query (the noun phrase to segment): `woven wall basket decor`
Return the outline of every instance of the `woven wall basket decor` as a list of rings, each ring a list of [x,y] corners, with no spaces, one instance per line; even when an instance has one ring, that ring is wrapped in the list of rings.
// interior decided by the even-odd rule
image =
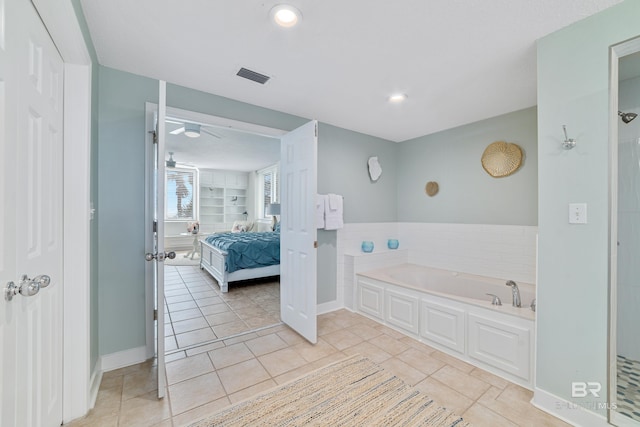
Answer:
[[[504,177],[513,174],[521,165],[523,156],[521,148],[516,144],[503,141],[496,141],[487,146],[481,158],[482,166],[487,173],[493,177]]]

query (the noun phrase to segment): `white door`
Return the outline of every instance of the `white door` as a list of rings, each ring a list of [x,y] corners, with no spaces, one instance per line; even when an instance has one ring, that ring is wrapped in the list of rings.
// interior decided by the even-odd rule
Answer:
[[[6,290],[0,298],[0,426],[59,426],[62,421],[62,303],[63,299],[62,264],[63,142],[63,62],[31,2],[27,0],[0,0],[0,11],[4,11],[0,24],[0,180],[0,285]]]
[[[167,255],[164,251],[165,174],[164,152],[165,138],[166,94],[166,82],[159,81],[159,101],[155,124],[155,132],[152,144],[150,176],[151,190],[150,207],[152,214],[151,223],[147,224],[153,235],[152,247],[146,256],[147,261],[153,262],[153,285],[155,300],[156,325],[155,338],[156,346],[155,353],[157,360],[157,382],[158,398],[164,398],[166,390],[165,354],[164,332],[164,260]],[[175,256],[175,252],[170,255]]]
[[[317,235],[315,220],[315,204],[317,189],[317,121],[312,121],[281,137],[281,272],[280,281],[281,303],[281,317],[284,322],[312,343],[317,343],[317,333],[316,306],[317,296],[316,283],[317,259],[316,255]]]

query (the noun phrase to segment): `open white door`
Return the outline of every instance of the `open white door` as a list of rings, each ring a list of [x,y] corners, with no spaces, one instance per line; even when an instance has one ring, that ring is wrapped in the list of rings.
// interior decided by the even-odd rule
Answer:
[[[316,255],[317,241],[317,233],[315,221],[315,204],[317,189],[317,121],[312,121],[281,137],[281,272],[280,281],[281,303],[281,320],[313,344],[317,342],[317,321],[316,317],[317,307],[317,259]]]
[[[175,253],[166,254],[164,250],[165,172],[164,154],[165,138],[166,94],[166,81],[159,81],[159,101],[155,121],[150,153],[148,176],[150,186],[148,190],[149,200],[149,209],[152,215],[148,216],[149,222],[147,226],[152,237],[145,260],[152,262],[153,266],[151,274],[153,278],[154,308],[156,322],[155,341],[155,355],[157,359],[157,383],[158,398],[164,398],[166,391],[166,384],[164,330],[164,259],[168,256],[175,257]]]
[[[62,421],[63,319],[63,122],[63,61],[33,5],[28,1],[0,1],[0,86],[0,282],[4,290],[0,300],[0,426],[59,426]]]

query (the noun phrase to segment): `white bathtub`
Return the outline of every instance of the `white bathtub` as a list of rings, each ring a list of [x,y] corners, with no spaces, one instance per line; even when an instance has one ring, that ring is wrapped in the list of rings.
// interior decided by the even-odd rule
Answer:
[[[522,386],[533,389],[533,364],[535,329],[535,313],[528,307],[535,296],[535,285],[518,282],[522,304],[521,308],[513,307],[511,288],[505,285],[506,280],[453,272],[410,264],[401,265],[358,273],[354,297],[355,309],[359,312],[442,351],[474,365],[490,371]],[[487,293],[498,295],[502,302],[501,306],[491,305],[492,298]]]
[[[535,296],[535,285],[521,282],[517,283],[521,299],[521,308],[512,307],[512,292],[511,287],[506,286],[506,280],[444,270],[412,264],[401,264],[396,266],[358,273],[359,275],[423,292],[448,298],[483,307],[500,312],[533,320],[536,314],[530,309],[530,305]],[[502,306],[491,305],[492,297],[486,294],[495,294],[502,300]]]

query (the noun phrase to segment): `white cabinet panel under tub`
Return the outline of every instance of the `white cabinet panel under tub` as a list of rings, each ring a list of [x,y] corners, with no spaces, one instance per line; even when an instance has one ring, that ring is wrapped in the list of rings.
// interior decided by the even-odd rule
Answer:
[[[357,289],[357,307],[360,312],[373,316],[382,320],[384,320],[384,288],[382,287],[366,281],[359,281]]]
[[[364,276],[358,273],[354,297],[357,311],[415,339],[473,365],[486,370],[529,389],[533,389],[534,321],[525,314],[526,308],[519,309],[516,315],[512,306],[492,307],[489,299],[475,301],[469,298],[450,296],[426,291]]]
[[[420,322],[420,335],[429,340],[438,343],[462,354],[465,352],[465,311],[451,306],[423,300],[421,303]]]
[[[418,321],[419,317],[418,313],[419,301],[417,297],[410,296],[405,294],[387,290],[384,296],[386,308],[386,319],[389,323],[414,334],[418,334],[419,325]]]
[[[530,381],[530,344],[532,331],[526,328],[522,328],[503,322],[470,313],[468,317],[469,333],[468,339],[469,345],[469,356],[517,376],[527,381]]]

